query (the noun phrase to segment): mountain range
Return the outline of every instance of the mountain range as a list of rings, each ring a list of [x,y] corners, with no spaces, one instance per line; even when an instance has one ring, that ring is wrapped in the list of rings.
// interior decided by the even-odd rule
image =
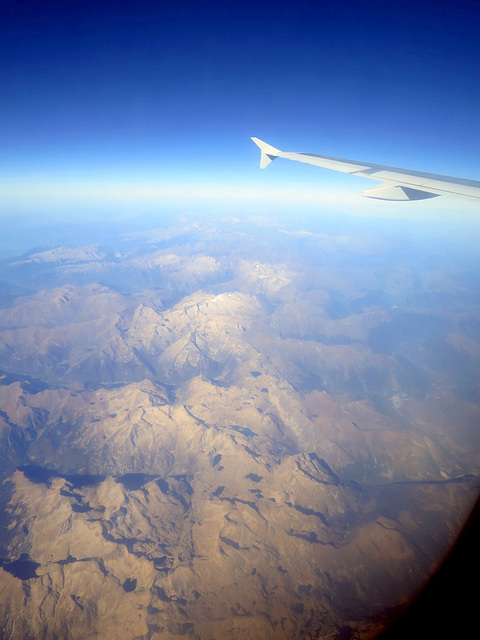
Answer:
[[[417,244],[407,246],[395,235],[380,238],[375,232],[337,231],[315,225],[213,218],[149,230],[128,232],[84,246],[37,247],[2,263],[3,304],[0,310],[0,529],[0,626],[2,638],[121,638],[136,640],[252,638],[319,638],[342,640],[375,638],[426,582],[452,547],[478,495],[480,470],[480,317],[478,275],[466,254],[463,263],[433,237],[420,253]]]

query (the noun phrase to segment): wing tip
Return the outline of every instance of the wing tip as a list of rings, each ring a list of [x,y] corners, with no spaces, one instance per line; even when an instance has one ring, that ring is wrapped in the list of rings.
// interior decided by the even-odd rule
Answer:
[[[260,164],[260,168],[262,169],[266,168],[269,164],[281,154],[281,151],[272,146],[256,137],[251,137],[251,139],[260,149],[261,153]]]

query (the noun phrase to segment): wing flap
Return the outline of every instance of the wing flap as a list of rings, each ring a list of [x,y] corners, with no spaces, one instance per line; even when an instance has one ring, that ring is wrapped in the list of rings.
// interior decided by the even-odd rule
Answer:
[[[436,197],[440,194],[435,194],[417,189],[400,185],[385,183],[383,184],[363,191],[363,195],[366,197],[377,199],[393,201],[406,201],[427,199]]]

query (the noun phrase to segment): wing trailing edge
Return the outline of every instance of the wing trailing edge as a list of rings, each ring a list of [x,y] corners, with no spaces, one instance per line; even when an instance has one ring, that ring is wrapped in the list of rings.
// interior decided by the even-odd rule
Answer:
[[[480,203],[480,182],[476,181],[420,172],[314,154],[282,151],[257,138],[252,137],[253,142],[261,149],[260,168],[264,169],[275,159],[279,157],[338,171],[378,181],[383,184],[363,191],[363,195],[370,198],[385,200],[404,201],[420,200],[443,195],[461,198]]]

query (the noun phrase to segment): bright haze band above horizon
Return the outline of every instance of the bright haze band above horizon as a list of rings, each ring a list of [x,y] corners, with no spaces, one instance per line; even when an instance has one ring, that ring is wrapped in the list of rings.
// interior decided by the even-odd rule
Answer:
[[[453,201],[408,204],[363,202],[361,194],[365,181],[315,168],[285,163],[266,173],[258,171],[258,154],[249,137],[258,136],[281,148],[342,157],[473,179],[480,179],[479,124],[479,41],[480,11],[470,3],[405,2],[398,6],[377,2],[260,2],[206,1],[170,3],[140,2],[134,4],[74,2],[2,3],[0,29],[3,43],[0,151],[0,216],[65,209],[65,216],[75,209],[153,208],[166,203],[206,210],[210,207],[255,209],[271,203],[331,210],[333,205],[361,215],[431,215],[443,211],[477,213],[474,206]]]

